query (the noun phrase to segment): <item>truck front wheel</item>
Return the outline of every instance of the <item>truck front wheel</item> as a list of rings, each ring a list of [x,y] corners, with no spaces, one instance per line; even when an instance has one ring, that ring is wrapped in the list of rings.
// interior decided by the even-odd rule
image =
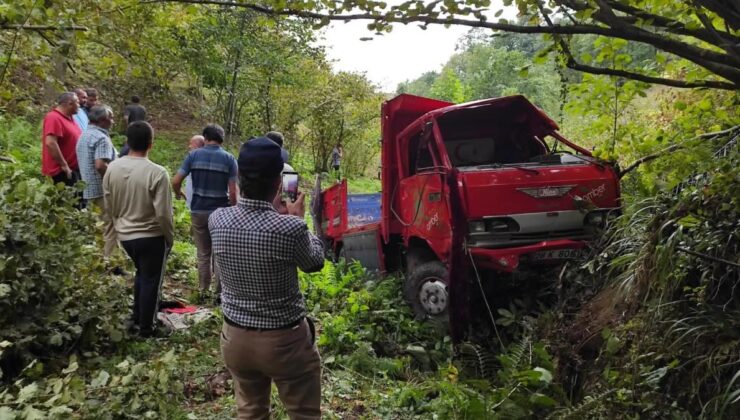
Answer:
[[[417,266],[409,274],[405,280],[404,287],[404,296],[412,308],[417,320],[431,320],[442,325],[446,325],[448,316],[448,309],[449,299],[447,287],[448,275],[447,270],[443,263],[436,261],[430,261]]]

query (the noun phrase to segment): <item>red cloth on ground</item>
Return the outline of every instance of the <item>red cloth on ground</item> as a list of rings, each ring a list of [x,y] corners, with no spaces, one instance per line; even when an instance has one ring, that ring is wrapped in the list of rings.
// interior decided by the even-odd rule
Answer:
[[[167,313],[181,314],[188,313],[192,313],[197,311],[199,307],[192,305],[188,305],[183,307],[175,308],[168,308],[162,309],[161,313],[162,312]]]

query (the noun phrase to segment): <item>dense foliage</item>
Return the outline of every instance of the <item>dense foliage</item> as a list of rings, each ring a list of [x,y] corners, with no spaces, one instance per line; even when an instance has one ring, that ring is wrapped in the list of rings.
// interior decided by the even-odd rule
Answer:
[[[332,146],[341,141],[345,151],[343,169],[354,192],[377,191],[379,108],[384,96],[363,75],[335,72],[315,43],[318,28],[355,6],[370,14],[371,28],[384,32],[392,21],[449,24],[447,17],[471,17],[460,25],[483,26],[462,38],[458,52],[440,69],[401,84],[397,90],[458,102],[520,92],[549,113],[568,136],[622,169],[623,213],[584,261],[568,265],[558,278],[525,303],[515,298],[493,313],[504,340],[454,346],[440,331],[414,320],[401,295],[401,277],[376,277],[355,263],[327,264],[322,272],[299,275],[311,315],[317,320],[323,364],[323,408],[327,418],[708,418],[740,417],[740,298],[738,294],[739,217],[738,94],[727,86],[735,83],[732,44],[703,39],[714,30],[720,39],[737,40],[735,15],[709,7],[713,2],[516,1],[520,14],[515,24],[479,11],[488,2],[406,2],[392,6],[379,2],[267,2],[230,7],[119,0],[58,3],[23,0],[0,3],[0,346],[0,418],[231,418],[235,409],[232,391],[218,351],[219,314],[165,341],[130,339],[123,326],[130,305],[129,279],[110,276],[100,258],[100,227],[93,214],[72,209],[74,192],[53,185],[39,175],[39,118],[59,91],[80,85],[98,87],[104,100],[119,109],[129,94],[143,95],[157,133],[151,158],[173,173],[186,153],[186,139],[210,119],[223,124],[229,132],[228,148],[234,152],[241,140],[274,128],[285,133],[293,165],[305,179],[326,170]],[[167,266],[167,294],[185,300],[197,298],[197,274],[187,208],[175,202],[176,242]],[[718,87],[714,89],[680,90],[648,83]],[[498,32],[551,32],[556,35],[515,35]],[[711,62],[729,60],[719,72]],[[277,14],[304,15],[306,21]],[[692,56],[677,54],[688,46]],[[696,49],[710,54],[697,59]]]
[[[287,139],[286,146],[299,163],[312,171],[327,171],[332,147],[341,142],[347,152],[343,170],[350,178],[376,172],[372,159],[378,154],[379,122],[377,111],[383,98],[363,75],[333,72],[321,48],[315,46],[317,34],[308,23],[292,19],[276,18],[242,9],[149,4],[128,0],[101,3],[91,0],[68,7],[56,3],[42,4],[34,1],[2,3],[0,14],[0,112],[36,116],[52,104],[60,92],[81,86],[98,88],[101,102],[110,104],[118,114],[132,94],[140,95],[155,129],[181,130],[183,125],[196,121],[182,136],[185,141],[208,121],[218,122],[226,128],[228,141],[235,144],[271,130],[283,131]]]

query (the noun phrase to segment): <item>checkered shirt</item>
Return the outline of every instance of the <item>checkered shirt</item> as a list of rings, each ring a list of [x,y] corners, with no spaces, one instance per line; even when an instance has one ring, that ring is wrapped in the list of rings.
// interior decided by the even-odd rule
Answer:
[[[280,215],[269,202],[239,198],[237,206],[221,208],[214,211],[208,219],[216,268],[222,285],[221,304],[225,317],[242,326],[254,328],[277,328],[291,323],[307,315],[303,296],[300,292],[296,267],[306,271],[316,271],[324,265],[323,247],[321,240],[311,233],[303,220],[294,216]]]
[[[90,124],[82,133],[76,145],[76,151],[81,178],[86,184],[83,194],[84,199],[93,199],[103,196],[102,179],[103,178],[95,168],[95,159],[105,159],[109,161],[114,161],[116,154],[115,149],[110,138],[107,130],[92,124]]]

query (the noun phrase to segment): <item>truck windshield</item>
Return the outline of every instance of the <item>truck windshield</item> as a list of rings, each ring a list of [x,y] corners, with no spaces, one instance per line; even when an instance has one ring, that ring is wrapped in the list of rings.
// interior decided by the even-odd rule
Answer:
[[[461,168],[470,167],[489,167],[494,168],[551,165],[584,164],[590,162],[574,154],[564,150],[550,151],[545,142],[540,138],[520,132],[501,132],[491,136],[444,139],[446,150],[453,166]]]

